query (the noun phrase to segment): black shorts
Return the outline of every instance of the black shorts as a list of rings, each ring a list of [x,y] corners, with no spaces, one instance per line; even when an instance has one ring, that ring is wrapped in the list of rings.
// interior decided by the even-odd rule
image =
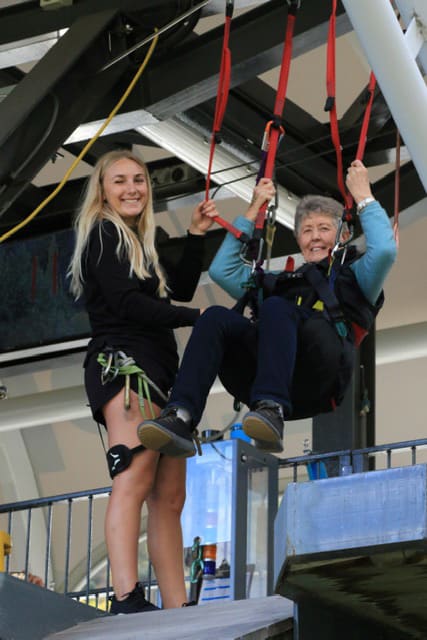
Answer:
[[[87,355],[84,363],[85,373],[84,377],[86,392],[93,417],[96,422],[105,425],[105,421],[102,409],[105,404],[119,393],[125,384],[125,376],[119,375],[113,380],[103,384],[101,378],[102,367],[97,361],[98,354],[103,351],[102,347],[98,350],[90,350]],[[128,348],[123,350],[128,357],[133,357],[135,361],[147,375],[159,388],[165,396],[168,396],[171,387],[176,373],[161,366],[159,362],[148,361],[139,357]],[[151,401],[160,407],[165,406],[165,401],[156,390],[149,385],[149,389]],[[136,374],[130,376],[130,387],[138,394],[138,382]]]

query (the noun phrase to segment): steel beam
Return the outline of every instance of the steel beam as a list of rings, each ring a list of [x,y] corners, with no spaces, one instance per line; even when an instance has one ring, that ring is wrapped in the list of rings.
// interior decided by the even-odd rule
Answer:
[[[92,15],[106,11],[121,12],[125,14],[133,12],[138,13],[145,11],[155,11],[162,7],[166,7],[171,4],[170,0],[84,0],[84,2],[79,1],[70,6],[47,11],[40,8],[39,2],[28,2],[16,7],[0,7],[0,44],[13,42],[56,31],[69,27],[78,20],[88,18]]]
[[[61,145],[63,141],[94,108],[123,72],[123,64],[118,65],[107,74],[98,74],[97,70],[110,54],[110,44],[115,42],[107,37],[107,32],[117,18],[117,11],[105,11],[76,22],[48,53],[0,104],[0,213],[4,213],[35,175],[54,154]]]
[[[425,190],[427,190],[427,162],[426,158],[427,138],[427,128],[425,124],[425,115],[427,111],[427,86],[416,61],[410,51],[399,23],[389,0],[359,0],[355,3],[351,0],[342,0],[369,62],[377,78],[378,82],[416,167]]]

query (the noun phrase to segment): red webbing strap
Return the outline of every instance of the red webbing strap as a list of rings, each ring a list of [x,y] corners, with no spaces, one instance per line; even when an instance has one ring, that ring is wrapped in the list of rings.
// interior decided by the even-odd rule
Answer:
[[[219,136],[227,104],[228,98],[231,75],[231,53],[228,45],[230,32],[231,19],[232,15],[227,14],[225,20],[221,61],[214,118],[213,128],[211,137],[210,152],[207,174],[205,195],[206,201],[209,197],[210,183],[213,159],[216,145],[219,140]]]
[[[399,221],[400,199],[400,173],[401,159],[400,155],[401,147],[401,142],[400,133],[397,129],[396,136],[396,148],[395,171],[394,194],[394,207],[393,228],[395,240],[397,248],[399,248]]]
[[[351,196],[346,189],[343,176],[343,163],[336,105],[336,74],[335,55],[336,33],[336,22],[337,0],[332,0],[332,9],[329,23],[327,47],[327,64],[326,75],[327,99],[325,109],[329,114],[332,141],[336,152],[337,172],[337,184],[344,201],[346,210],[350,211],[353,205],[353,201]]]
[[[376,78],[372,71],[370,75],[367,91],[369,95],[362,124],[360,135],[358,148],[356,154],[356,159],[361,160],[363,159],[366,145],[370,118],[371,114],[373,101],[375,96]]]
[[[229,48],[229,39],[234,5],[233,1],[227,0],[221,60],[213,127],[211,138],[205,193],[205,200],[209,199],[210,186],[213,162],[215,152],[216,144],[220,142],[220,133],[227,105],[231,76],[231,52]],[[230,223],[219,216],[215,216],[214,221],[231,233],[238,239],[245,235],[243,232],[237,229]]]
[[[336,35],[336,22],[337,0],[333,0],[331,14],[329,24],[327,50],[327,75],[326,79],[327,89],[327,98],[325,110],[329,111],[331,134],[332,141],[336,152],[337,170],[337,184],[345,204],[345,217],[351,217],[350,212],[353,206],[353,198],[348,192],[345,185],[343,175],[343,165],[342,154],[336,105],[336,78],[335,57]],[[355,159],[362,160],[364,155],[367,140],[367,136],[374,97],[375,96],[376,80],[375,75],[371,72],[367,89],[368,94],[368,98],[360,133],[358,146]]]
[[[296,12],[300,2],[292,2],[288,9],[288,13],[284,45],[279,78],[273,113],[273,120],[267,123],[266,132],[268,136],[268,146],[264,172],[264,177],[272,179],[278,146],[280,138],[284,131],[281,123],[286,97],[292,54],[293,37],[296,19]],[[256,230],[263,230],[265,219],[265,213],[268,206],[266,202],[260,209],[256,218],[255,227]]]

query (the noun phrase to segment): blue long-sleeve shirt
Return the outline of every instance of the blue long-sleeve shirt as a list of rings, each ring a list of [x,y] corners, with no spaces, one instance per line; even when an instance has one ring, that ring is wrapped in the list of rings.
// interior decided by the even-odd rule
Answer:
[[[366,241],[366,252],[351,265],[360,288],[366,298],[371,304],[375,304],[382,290],[386,277],[396,258],[397,250],[390,221],[385,211],[378,202],[374,201],[365,207],[360,216],[361,223]],[[209,272],[210,277],[234,299],[238,299],[245,293],[241,285],[248,281],[252,267],[244,263],[240,257],[241,242],[228,232],[210,267]],[[254,223],[240,215],[234,222],[234,226],[248,235],[252,235]]]

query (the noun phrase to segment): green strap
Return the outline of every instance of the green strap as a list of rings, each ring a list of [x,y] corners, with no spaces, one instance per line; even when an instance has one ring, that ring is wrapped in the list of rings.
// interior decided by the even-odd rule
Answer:
[[[146,398],[152,418],[154,415],[149,386],[153,387],[166,402],[168,398],[136,363],[132,357],[128,357],[123,351],[111,351],[107,353],[101,352],[98,354],[97,361],[102,367],[101,378],[103,384],[113,380],[119,375],[125,376],[125,408],[127,411],[130,407],[130,379],[133,374],[137,377],[138,393],[138,402],[144,419],[146,419],[145,400]]]

